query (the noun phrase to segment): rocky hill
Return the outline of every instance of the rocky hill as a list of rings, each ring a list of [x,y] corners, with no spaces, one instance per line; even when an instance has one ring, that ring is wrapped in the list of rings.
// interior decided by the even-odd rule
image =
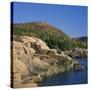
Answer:
[[[74,38],[74,40],[81,41],[87,43],[88,37],[86,36],[82,36],[84,37]]]
[[[12,52],[11,61],[11,86],[15,88],[24,87],[36,87],[39,85],[38,83],[43,80],[43,79],[59,73],[62,73],[66,71],[75,70],[81,70],[84,68],[78,62],[71,58],[72,57],[87,56],[86,44],[80,41],[71,39],[71,38],[59,29],[45,22],[33,22],[31,23],[26,23],[16,24],[12,24],[12,32],[11,41],[11,54]]]
[[[58,53],[56,49],[51,49],[47,46],[45,42],[38,38],[34,37],[23,36],[19,36],[13,35],[13,41],[11,41],[11,47],[12,45],[11,49],[12,53],[11,59],[12,57],[11,66],[11,86],[15,88],[26,87],[37,87],[39,82],[43,80],[43,79],[48,77],[52,75],[53,75],[67,71],[69,71],[73,69],[74,70],[80,70],[84,68],[77,62],[60,50]]]
[[[61,30],[52,25],[49,24],[45,22],[32,22],[30,23],[25,23],[13,24],[12,27],[13,32],[12,30],[13,35],[20,36],[25,36],[36,37],[42,39],[44,41],[45,41],[46,44],[51,48],[60,49],[62,50],[76,48],[80,47],[81,48],[85,48],[87,47],[85,43],[71,39],[70,37]]]

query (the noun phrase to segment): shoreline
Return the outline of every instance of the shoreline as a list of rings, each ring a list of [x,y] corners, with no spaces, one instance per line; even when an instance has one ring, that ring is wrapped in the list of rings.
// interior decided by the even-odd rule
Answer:
[[[63,51],[58,52],[57,49],[52,49],[47,46],[45,42],[38,38],[25,36],[21,36],[23,37],[19,37],[19,41],[13,40],[12,44],[13,44],[12,52],[13,51],[14,53],[13,54],[14,58],[13,56],[13,62],[12,62],[14,66],[13,67],[12,73],[13,79],[12,77],[13,81],[13,84],[14,82],[13,87],[19,88],[17,87],[26,87],[30,86],[31,87],[38,86],[38,83],[42,81],[44,79],[48,77],[55,76],[55,75],[68,72],[72,70],[76,70],[80,71],[83,70],[83,66],[79,64],[80,63],[68,55],[70,52],[71,51],[67,51],[67,53]],[[80,52],[79,57],[82,54],[82,52],[81,54],[82,49],[76,49],[76,52],[80,50]],[[77,55],[75,52],[74,55]],[[83,55],[85,54],[84,52]],[[32,85],[29,84],[31,83]],[[22,67],[24,68],[21,68]],[[28,78],[30,79],[27,79]]]
[[[75,57],[71,59],[74,59],[84,58],[88,58],[88,56],[84,57]]]
[[[65,75],[65,74],[72,73],[72,72],[75,72],[74,70],[71,70],[66,72],[59,73],[46,78],[46,79],[43,79],[41,82],[39,82],[39,86],[42,87],[47,85],[42,85],[42,82],[47,79],[48,80],[49,78],[52,78],[57,76],[57,77],[60,75],[61,77],[63,74]],[[70,84],[58,84],[58,85],[71,85],[71,83]],[[80,83],[80,84],[87,84],[87,81],[83,83]],[[78,84],[78,83],[72,83],[72,86],[73,84]],[[52,86],[52,85],[48,85],[48,86]],[[82,71],[79,71],[79,72],[82,72]],[[86,69],[87,72],[87,69]],[[80,59],[80,58],[79,58]],[[81,59],[82,59],[82,58]],[[87,61],[86,61],[87,62]],[[85,67],[85,66],[84,67]],[[77,71],[76,71],[77,72]],[[56,79],[57,80],[57,79]],[[41,83],[41,84],[40,83]],[[53,84],[54,85],[54,84]]]

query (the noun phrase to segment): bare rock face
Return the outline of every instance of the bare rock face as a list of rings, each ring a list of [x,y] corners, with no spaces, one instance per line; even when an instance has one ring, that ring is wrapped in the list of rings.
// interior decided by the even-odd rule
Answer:
[[[39,48],[42,49],[46,49],[46,50],[50,48],[46,45],[47,44],[40,39],[33,37],[23,36],[22,40],[24,44],[27,44],[27,46],[31,46],[32,48],[39,49]]]
[[[51,76],[51,75],[67,71],[72,69],[74,61],[68,56],[64,54],[64,52],[59,52],[58,54],[56,49],[49,49],[49,47],[40,39],[33,37],[23,36],[18,37],[20,38],[15,37],[15,38],[12,42],[12,70],[11,69],[12,76],[11,80],[13,81],[12,86],[12,87],[16,88],[23,87],[31,87],[38,86],[37,82],[38,83],[39,82],[45,77]]]
[[[19,87],[28,86],[32,87],[33,86],[37,86],[36,80],[37,82],[39,80],[40,82],[40,75],[38,78],[38,74],[42,72],[43,71],[47,70],[46,68],[48,65],[49,64],[42,61],[37,57],[32,56],[37,53],[41,53],[41,50],[43,49],[47,50],[46,49],[48,50],[49,48],[42,40],[32,37],[22,36],[24,37],[19,37],[19,39],[15,40],[12,41],[12,69],[11,71],[12,75],[11,77],[13,78],[11,78],[13,82],[12,85],[12,87],[16,88]],[[33,79],[32,75],[33,76],[37,76],[37,78],[36,78],[37,80]],[[24,82],[28,81],[29,78],[29,82],[27,84],[25,82],[23,85],[23,81]]]

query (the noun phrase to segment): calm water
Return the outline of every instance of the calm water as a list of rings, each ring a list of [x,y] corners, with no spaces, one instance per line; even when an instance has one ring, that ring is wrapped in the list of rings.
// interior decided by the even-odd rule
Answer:
[[[52,86],[57,85],[64,85],[77,84],[87,84],[88,80],[87,82],[87,58],[78,58],[80,59],[75,59],[79,61],[79,63],[83,65],[85,69],[81,71],[73,71],[67,72],[53,76],[48,78],[44,80],[40,83],[40,86],[50,86],[54,85]]]

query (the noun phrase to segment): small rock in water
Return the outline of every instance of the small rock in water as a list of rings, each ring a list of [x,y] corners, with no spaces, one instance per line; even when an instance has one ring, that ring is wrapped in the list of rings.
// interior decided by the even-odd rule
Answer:
[[[84,69],[84,68],[81,64],[77,63],[73,65],[75,66],[72,68],[76,71],[80,71]]]

